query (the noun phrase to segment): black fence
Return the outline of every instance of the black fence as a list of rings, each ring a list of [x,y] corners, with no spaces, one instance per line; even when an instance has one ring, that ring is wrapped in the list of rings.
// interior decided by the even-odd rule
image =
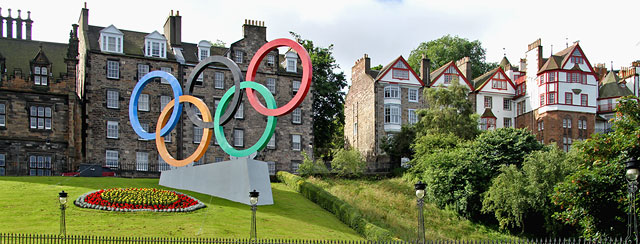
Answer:
[[[359,241],[347,240],[306,240],[284,239],[259,239],[255,240],[245,239],[201,238],[184,238],[162,237],[118,237],[96,236],[66,235],[68,236],[37,234],[12,234],[0,233],[0,244],[27,243],[25,244],[38,243],[58,243],[73,244],[77,243],[88,244],[101,244],[105,243],[124,244],[156,244],[165,243],[170,244],[185,243],[194,244],[198,243],[221,244],[422,244],[418,241],[403,241],[399,240],[389,241],[367,241],[363,240]],[[620,244],[625,243],[623,238],[584,239],[572,238],[541,238],[539,239],[495,240],[427,240],[425,244]]]

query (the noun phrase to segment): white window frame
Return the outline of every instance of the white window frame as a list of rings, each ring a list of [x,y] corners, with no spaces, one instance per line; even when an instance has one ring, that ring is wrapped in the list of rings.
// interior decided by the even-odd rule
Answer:
[[[512,118],[505,118],[507,117],[503,118],[503,127],[505,128],[509,128],[513,127],[513,125]]]
[[[6,127],[6,115],[7,113],[6,104],[2,102],[0,102],[0,127]]]
[[[51,107],[43,106],[30,106],[30,114],[29,118],[30,124],[30,129],[47,130],[52,130],[52,111]]]
[[[512,111],[512,100],[508,98],[503,98],[503,109],[506,111]]]
[[[48,83],[48,71],[47,66],[34,66],[34,76],[33,74],[34,80],[34,84],[37,85],[41,85],[46,86]]]
[[[107,133],[106,137],[110,139],[118,139],[119,137],[119,125],[118,121],[107,121]]]
[[[149,103],[149,94],[143,94],[145,93],[141,94],[140,94],[139,98],[138,107],[138,111],[149,111],[150,108]]]
[[[269,174],[271,175],[275,175],[276,171],[276,163],[273,161],[268,161],[267,164],[268,164]]]
[[[105,157],[105,166],[111,168],[118,168],[119,162],[119,158],[118,151],[114,150],[106,150]]]
[[[267,78],[266,79],[266,86],[271,93],[274,94],[276,93],[276,79],[274,78],[269,78],[271,77]]]
[[[414,88],[409,88],[408,91],[408,101],[411,102],[418,102],[419,98],[419,94],[418,89]]]
[[[149,57],[166,58],[166,42],[157,40],[153,40],[147,39],[145,43],[146,43],[145,52],[145,56]]]
[[[238,63],[240,63],[238,64],[243,63],[243,60],[244,52],[240,50],[234,50],[234,62]]]
[[[172,68],[170,67],[161,67],[160,70],[166,72],[170,74],[172,74]],[[168,80],[164,79],[166,78],[161,78],[161,83],[164,84],[169,84]]]
[[[224,74],[225,73],[216,71],[214,74],[214,88],[219,89],[224,89]]]
[[[119,107],[119,91],[115,90],[107,90],[107,108],[114,109],[118,109]]]
[[[297,174],[297,172],[301,163],[302,162],[300,162],[296,160],[297,161],[292,161],[291,163],[291,167],[292,173],[293,173]]]
[[[161,95],[160,100],[160,111],[162,111],[169,102],[171,102],[172,99],[171,96],[167,96]]]
[[[276,134],[274,133],[268,143],[266,147],[268,149],[276,149]]]
[[[299,92],[297,91],[299,90],[301,83],[301,81],[297,81],[296,80],[292,81],[292,89],[293,93]]]
[[[301,135],[297,134],[293,134],[291,137],[292,146],[292,150],[295,151],[301,151],[302,147],[302,139]]]
[[[401,124],[401,110],[400,105],[394,104],[385,104],[384,106],[385,124]]]
[[[100,43],[101,51],[106,52],[119,53],[123,53],[123,37],[124,36],[115,34],[101,33],[100,36]]]
[[[399,86],[395,85],[389,85],[384,87],[384,98],[399,99],[400,97],[400,90]]]
[[[243,102],[241,102],[234,116],[235,119],[244,119],[244,106]]]
[[[488,108],[491,109],[492,107],[492,97],[490,96],[484,96],[484,108]]]
[[[199,142],[200,144],[202,139],[203,133],[203,128],[197,127],[199,126],[194,125],[193,130],[194,134],[193,139],[193,143],[199,144]]]
[[[408,123],[410,124],[414,124],[418,122],[418,117],[416,111],[416,109],[408,109]]]
[[[120,78],[119,67],[119,61],[113,60],[107,60],[107,73],[106,77],[110,79],[118,79]]]
[[[158,171],[164,171],[169,170],[171,169],[169,164],[162,158],[160,154],[158,154]]]
[[[270,66],[274,66],[275,64],[275,56],[273,55],[267,55],[266,62],[267,65]]]
[[[0,153],[0,176],[4,176],[5,175],[6,159],[6,154],[2,153]]]
[[[287,72],[291,72],[296,73],[297,71],[297,59],[295,58],[286,58],[286,70]]]
[[[139,80],[143,78],[142,77],[150,72],[150,66],[147,64],[138,64],[137,69],[138,78]]]
[[[233,136],[234,140],[233,143],[235,147],[244,147],[244,130],[242,129],[234,129],[233,132]]]
[[[209,57],[210,56],[210,52],[209,48],[211,47],[199,47],[198,50],[198,57],[199,61],[201,61]]]
[[[136,152],[136,170],[139,171],[148,171],[149,167],[149,162],[148,157],[149,159],[149,153],[147,152]]]
[[[302,124],[302,112],[301,108],[297,108],[292,111],[292,123],[297,124]]]

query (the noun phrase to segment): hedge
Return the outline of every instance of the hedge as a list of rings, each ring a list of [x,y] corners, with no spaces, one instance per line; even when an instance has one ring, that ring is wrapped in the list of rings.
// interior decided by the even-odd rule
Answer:
[[[279,171],[277,174],[277,178],[296,191],[300,193],[305,197],[333,214],[339,219],[362,235],[368,240],[381,241],[393,240],[393,236],[391,232],[372,223],[366,220],[356,208],[338,198],[321,188],[311,183],[307,182],[302,178],[296,175],[283,171]]]

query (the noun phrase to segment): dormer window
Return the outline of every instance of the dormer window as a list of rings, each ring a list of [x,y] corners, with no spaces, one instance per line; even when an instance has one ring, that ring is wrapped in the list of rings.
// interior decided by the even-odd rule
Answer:
[[[123,53],[123,33],[118,30],[115,26],[111,25],[109,27],[105,28],[100,31],[100,38],[99,42],[100,42],[101,51],[106,52]]]
[[[48,68],[45,66],[34,66],[33,77],[33,78],[35,85],[41,85],[45,86],[48,85]]]
[[[297,54],[293,52],[287,52],[286,56],[286,71],[289,72],[297,72]]]
[[[156,31],[155,31],[150,34],[146,36],[145,37],[145,56],[150,57],[166,58],[166,38],[162,35]]]
[[[210,55],[210,50],[211,46],[212,46],[210,42],[205,40],[203,40],[198,43],[198,51],[197,56],[198,54],[198,59],[201,61],[209,57]]]
[[[209,50],[205,49],[200,49],[199,54],[199,60],[201,61],[209,57]]]
[[[406,65],[402,62],[398,62],[393,66],[392,73],[392,77],[395,79],[408,80],[409,78],[409,71]]]

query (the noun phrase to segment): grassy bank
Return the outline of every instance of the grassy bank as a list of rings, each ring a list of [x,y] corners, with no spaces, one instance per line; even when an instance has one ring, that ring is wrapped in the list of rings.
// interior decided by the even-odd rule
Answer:
[[[67,233],[75,235],[139,236],[146,237],[206,237],[229,238],[249,238],[251,211],[249,206],[227,200],[187,191],[180,191],[201,200],[208,207],[189,213],[118,212],[112,212],[80,208],[72,205],[72,201],[80,195],[94,190],[118,187],[150,187],[169,189],[157,185],[159,179],[90,178],[74,177],[0,177],[0,228],[1,232],[17,233],[58,234],[60,213],[57,193],[63,190],[69,193],[70,202],[67,211]],[[275,204],[270,206],[259,206],[257,216],[258,238],[319,239],[362,240],[359,235],[332,215],[282,184],[274,182],[272,189]]]
[[[359,209],[366,219],[379,226],[390,230],[398,237],[405,240],[414,240],[417,236],[417,211],[415,192],[411,183],[406,182],[399,178],[372,181],[366,180],[352,180],[325,178],[321,179],[312,177],[306,180],[319,186],[346,202]],[[482,225],[476,224],[458,216],[453,212],[442,210],[427,202],[424,208],[425,226],[427,239],[437,240],[466,239],[482,240],[489,239],[509,239],[514,237],[493,230]]]

